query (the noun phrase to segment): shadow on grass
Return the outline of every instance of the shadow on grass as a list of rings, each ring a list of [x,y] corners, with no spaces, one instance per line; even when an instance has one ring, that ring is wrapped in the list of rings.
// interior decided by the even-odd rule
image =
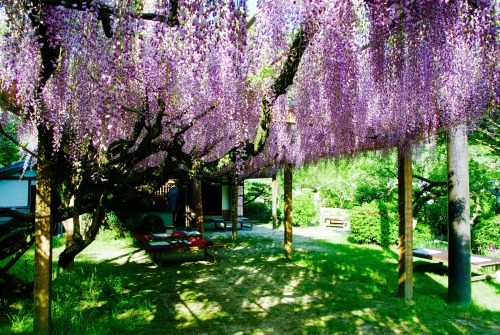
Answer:
[[[407,302],[397,296],[397,260],[394,252],[389,249],[312,240],[296,243],[292,262],[285,262],[282,242],[263,237],[241,236],[239,241],[220,251],[220,263],[204,261],[202,252],[187,254],[168,254],[163,267],[157,267],[141,252],[134,251],[119,253],[110,260],[95,263],[89,260],[77,261],[75,270],[63,273],[54,283],[53,334],[325,334],[377,334],[390,333],[421,334],[494,334],[499,332],[500,312],[488,311],[474,306],[465,308],[446,304],[446,287],[424,273],[415,273],[415,301]]]

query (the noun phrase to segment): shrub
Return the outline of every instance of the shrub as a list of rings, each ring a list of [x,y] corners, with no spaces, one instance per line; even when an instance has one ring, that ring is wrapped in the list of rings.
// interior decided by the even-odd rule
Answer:
[[[254,201],[244,205],[244,216],[254,220],[258,220],[259,222],[266,223],[272,220],[272,214],[270,209],[265,202],[261,202]]]
[[[104,231],[111,239],[118,238],[122,238],[127,236],[128,231],[123,223],[114,212],[107,212],[101,229],[100,236]]]
[[[312,192],[304,192],[303,194],[295,196],[293,199],[293,226],[299,226],[304,227],[313,225],[315,226],[319,225],[319,214],[316,208]]]
[[[349,219],[351,227],[351,233],[348,238],[352,242],[362,244],[377,244],[385,247],[396,244],[398,241],[398,218],[397,211],[390,211],[387,204],[379,201],[372,201],[372,202],[364,204],[353,209]]]
[[[414,244],[427,242],[432,241],[436,238],[433,234],[429,225],[421,223],[418,223],[414,231],[413,232],[413,236]]]
[[[429,226],[431,233],[435,238],[439,238],[441,236],[447,236],[447,228],[448,220],[447,216],[448,204],[446,196],[441,198],[435,199],[431,202],[425,204],[423,208],[420,212],[418,216],[419,222]]]
[[[133,232],[139,234],[147,234],[164,232],[165,228],[161,217],[157,215],[146,215],[141,221],[141,222],[139,226],[135,228]]]
[[[368,203],[369,203],[376,200],[376,199],[380,199],[382,197],[382,193],[378,186],[365,183],[361,183],[357,185],[357,186],[354,193],[354,202],[359,204]]]
[[[348,199],[344,199],[343,201],[337,196],[332,196],[329,198],[324,199],[323,204],[324,207],[335,208],[352,209],[354,206],[353,201]]]
[[[472,251],[479,254],[496,253],[500,248],[500,214],[472,226]]]

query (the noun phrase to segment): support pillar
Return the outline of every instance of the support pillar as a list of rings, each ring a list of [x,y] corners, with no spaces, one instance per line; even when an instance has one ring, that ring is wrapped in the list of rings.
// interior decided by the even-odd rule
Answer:
[[[290,164],[286,162],[284,170],[284,221],[284,244],[285,256],[287,260],[291,260],[292,258],[293,243],[292,238],[292,229],[293,225],[292,216],[292,168]]]
[[[236,241],[238,234],[238,197],[239,179],[235,172],[235,174],[233,178],[233,182],[231,185],[232,194],[231,197],[231,208],[232,228],[232,241]]]
[[[399,223],[399,238],[398,275],[398,294],[406,299],[413,299],[413,293],[413,221],[412,198],[412,168],[411,145],[408,144],[398,148],[398,201]]]
[[[44,137],[47,141],[47,135],[43,130],[39,134],[39,158],[37,162],[36,212],[35,223],[35,256],[34,279],[34,334],[41,335],[49,334],[50,330],[51,310],[52,265],[52,226],[51,203],[51,193],[52,173],[49,164],[44,158],[50,156],[46,151],[49,144],[44,143]]]
[[[452,128],[448,131],[447,145],[448,155],[448,253],[449,257],[448,266],[449,270],[448,281],[448,298],[450,303],[462,305],[467,305],[471,304],[471,249],[470,212],[469,178],[468,163],[468,155],[467,130],[466,125],[459,125]]]
[[[201,234],[201,238],[204,238],[204,220],[203,216],[202,197],[201,180],[197,179],[196,178],[193,182],[194,205],[195,209],[196,230]]]
[[[276,174],[273,174],[272,177],[272,218],[273,230],[277,228],[277,185]]]

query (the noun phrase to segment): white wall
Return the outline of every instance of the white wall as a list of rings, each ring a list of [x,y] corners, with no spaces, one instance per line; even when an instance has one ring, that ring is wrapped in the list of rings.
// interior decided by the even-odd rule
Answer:
[[[230,185],[222,185],[222,202],[221,209],[224,210],[230,210],[231,208],[231,203],[230,199],[231,195],[231,189]]]
[[[0,207],[10,208],[15,207],[27,207],[29,204],[29,180],[0,180]]]

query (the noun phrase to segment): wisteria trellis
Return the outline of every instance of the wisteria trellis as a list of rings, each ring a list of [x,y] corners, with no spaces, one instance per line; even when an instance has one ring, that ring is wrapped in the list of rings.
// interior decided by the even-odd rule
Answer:
[[[435,133],[438,129],[471,120],[496,104],[499,98],[498,29],[498,1],[407,0],[334,1],[318,0],[260,0],[254,26],[247,32],[246,1],[119,1],[47,0],[27,2],[3,1],[0,47],[0,79],[2,91],[17,94],[10,103],[21,109],[25,133],[31,133],[35,124],[46,123],[54,126],[54,145],[68,128],[74,133],[75,159],[88,138],[104,152],[112,141],[128,135],[140,109],[147,103],[151,122],[159,108],[164,108],[166,139],[181,125],[197,120],[190,130],[184,133],[187,152],[197,153],[207,160],[219,157],[240,142],[253,137],[260,114],[262,99],[287,57],[293,37],[300,31],[307,42],[293,85],[274,103],[270,135],[263,155],[252,160],[250,168],[285,160],[299,164],[327,156],[339,156],[374,147],[392,146]],[[39,51],[43,43],[59,46],[57,67],[48,80],[41,85],[42,62]],[[38,5],[43,7],[41,21],[47,28],[47,39],[42,42],[30,19]],[[284,120],[292,107],[298,123],[291,127]],[[149,163],[161,162],[161,157],[157,157]],[[6,122],[6,114],[2,111],[2,122]],[[166,104],[159,107],[159,99]]]

